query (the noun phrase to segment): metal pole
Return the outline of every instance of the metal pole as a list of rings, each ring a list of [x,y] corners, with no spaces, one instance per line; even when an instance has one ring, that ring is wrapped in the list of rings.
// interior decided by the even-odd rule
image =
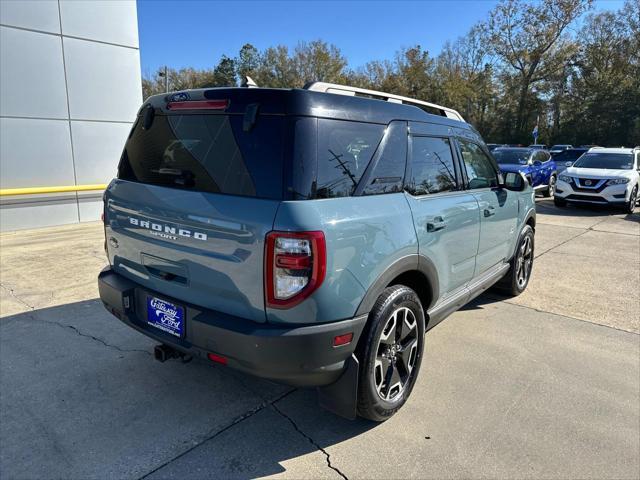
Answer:
[[[166,65],[164,67],[165,86],[165,93],[168,93],[169,90],[168,85],[168,69]]]

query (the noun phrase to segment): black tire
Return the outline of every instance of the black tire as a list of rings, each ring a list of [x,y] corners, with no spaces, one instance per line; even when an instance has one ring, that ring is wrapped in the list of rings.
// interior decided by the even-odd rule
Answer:
[[[556,183],[557,182],[557,178],[555,174],[552,174],[549,180],[548,186],[545,190],[543,194],[545,198],[546,197],[549,198],[554,196]]]
[[[407,286],[397,285],[385,289],[376,302],[369,316],[368,325],[359,347],[360,371],[358,389],[358,415],[373,421],[382,422],[394,415],[404,404],[410,395],[420,370],[424,347],[425,319],[422,305],[416,293]],[[398,322],[404,328],[396,329]]]
[[[511,265],[508,274],[496,284],[496,288],[506,295],[513,296],[518,296],[525,290],[529,282],[533,266],[534,254],[534,231],[530,225],[525,225],[520,235],[515,253],[511,261]]]
[[[627,203],[624,208],[625,212],[629,214],[633,214],[634,212],[637,200],[638,190],[638,186],[636,185],[633,189],[630,195],[630,199]]]
[[[556,207],[560,207],[561,208],[566,206],[567,204],[566,200],[561,198],[555,197],[554,195],[554,203]]]

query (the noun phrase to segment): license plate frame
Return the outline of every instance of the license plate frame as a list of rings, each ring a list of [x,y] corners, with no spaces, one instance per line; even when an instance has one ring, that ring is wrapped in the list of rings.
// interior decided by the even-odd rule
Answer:
[[[165,299],[149,295],[146,300],[147,314],[147,324],[167,334],[177,338],[184,338],[185,332],[185,307],[174,303]]]

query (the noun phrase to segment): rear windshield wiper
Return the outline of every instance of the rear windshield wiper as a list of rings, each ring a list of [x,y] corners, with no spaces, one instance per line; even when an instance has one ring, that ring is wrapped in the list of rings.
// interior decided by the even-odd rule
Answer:
[[[195,176],[192,171],[184,169],[166,168],[160,168],[158,169],[152,169],[151,171],[158,174],[173,177],[174,183],[183,187],[188,188],[195,186]]]

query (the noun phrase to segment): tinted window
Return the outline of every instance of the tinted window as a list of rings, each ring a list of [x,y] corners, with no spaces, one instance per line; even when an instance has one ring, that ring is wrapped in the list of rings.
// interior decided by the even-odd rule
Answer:
[[[534,160],[536,160],[544,163],[544,162],[548,161],[550,157],[548,153],[544,151],[539,151],[535,153]]]
[[[327,198],[348,196],[352,194],[366,169],[382,137],[385,127],[380,125],[336,120],[318,119],[317,178],[316,198]]]
[[[366,183],[362,191],[362,195],[371,195],[397,192],[402,191],[403,182],[406,164],[407,146],[407,126],[405,122],[392,122],[387,129],[383,139],[374,158],[370,167],[371,173],[367,172]]]
[[[412,137],[411,174],[407,184],[407,190],[414,195],[433,194],[457,189],[457,183],[451,146],[448,139],[432,137]]]
[[[156,115],[149,121],[137,121],[125,146],[119,169],[119,178],[132,181],[175,188],[192,189],[198,191],[278,199],[282,197],[282,150],[284,122],[280,116],[260,116],[251,131],[243,131],[243,117],[239,115]]]
[[[459,143],[469,183],[469,188],[473,189],[497,187],[497,175],[491,160],[483,151],[479,145],[459,139]]]

